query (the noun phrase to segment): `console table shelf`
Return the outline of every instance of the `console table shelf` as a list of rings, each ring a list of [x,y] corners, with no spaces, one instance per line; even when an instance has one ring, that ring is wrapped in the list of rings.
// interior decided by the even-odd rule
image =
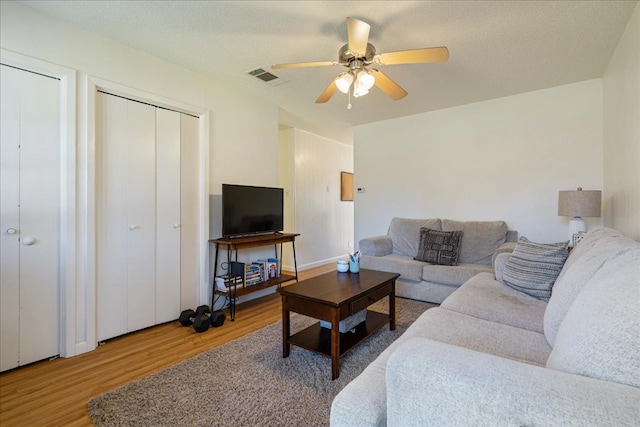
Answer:
[[[212,239],[208,241],[215,245],[215,260],[213,284],[213,290],[211,300],[211,307],[213,308],[215,300],[215,295],[222,295],[229,298],[230,302],[229,308],[230,312],[230,318],[233,322],[235,318],[236,305],[235,298],[275,286],[279,287],[283,283],[291,281],[298,280],[297,262],[295,248],[295,238],[300,234],[290,233],[276,233],[274,234],[235,237]],[[266,280],[250,286],[232,285],[225,292],[216,288],[215,279],[218,275],[219,250],[227,250],[227,266],[231,265],[232,258],[237,262],[239,250],[248,249],[265,246],[274,245],[275,257],[279,262],[282,258],[282,243],[292,243],[294,266],[294,275],[288,274],[282,274],[282,265],[278,262],[278,277]],[[280,249],[280,256],[278,256],[278,244]]]
[[[282,274],[279,277],[260,282],[256,284],[245,287],[241,287],[241,285],[237,285],[235,296],[238,297],[246,295],[260,290],[279,285],[286,282],[293,281],[297,281],[296,275]],[[220,289],[215,289],[215,293],[220,295],[229,296],[234,292],[218,290]]]

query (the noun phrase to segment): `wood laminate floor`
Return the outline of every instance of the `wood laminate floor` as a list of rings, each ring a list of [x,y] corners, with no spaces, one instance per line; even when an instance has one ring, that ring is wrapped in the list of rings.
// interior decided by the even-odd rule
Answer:
[[[92,425],[87,413],[87,403],[93,397],[121,386],[131,381],[140,379],[214,347],[224,344],[277,321],[281,320],[281,304],[278,294],[274,294],[238,305],[235,322],[229,321],[228,313],[224,325],[199,334],[190,327],[183,327],[176,321],[156,326],[109,340],[94,351],[70,358],[38,362],[0,374],[0,423],[1,427],[18,426],[83,426]],[[336,269],[334,263],[300,272],[300,280]]]

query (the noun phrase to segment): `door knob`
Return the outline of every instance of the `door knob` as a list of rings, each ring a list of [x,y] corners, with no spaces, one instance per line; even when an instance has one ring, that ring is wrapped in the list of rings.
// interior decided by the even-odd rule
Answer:
[[[28,236],[21,239],[21,240],[24,245],[29,246],[33,245],[36,241],[36,240],[34,237]]]
[[[130,225],[129,228],[129,230],[133,231],[138,229],[140,227],[137,225]]]
[[[7,234],[10,235],[15,235],[17,232],[17,230],[13,228],[8,228],[6,231]]]
[[[177,223],[176,222],[173,226],[173,228],[177,229],[181,227],[181,224]]]

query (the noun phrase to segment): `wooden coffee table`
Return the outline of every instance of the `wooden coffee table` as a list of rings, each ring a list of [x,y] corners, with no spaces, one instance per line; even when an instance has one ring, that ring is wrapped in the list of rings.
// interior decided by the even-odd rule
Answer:
[[[395,281],[399,274],[363,269],[359,273],[340,273],[335,271],[311,278],[279,289],[282,301],[283,349],[283,358],[289,357],[291,344],[331,358],[332,364],[332,379],[338,378],[340,367],[340,356],[346,353],[370,335],[389,322],[390,330],[395,330]],[[355,327],[355,332],[339,333],[339,322],[359,312],[385,296],[389,296],[389,314],[368,310],[365,321]],[[319,322],[291,336],[290,331],[290,311],[331,322],[331,329],[321,327]]]

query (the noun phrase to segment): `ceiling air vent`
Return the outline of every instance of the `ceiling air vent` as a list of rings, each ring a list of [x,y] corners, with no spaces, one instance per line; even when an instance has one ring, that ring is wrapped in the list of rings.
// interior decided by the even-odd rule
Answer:
[[[284,80],[273,74],[267,71],[262,68],[256,68],[246,72],[251,76],[255,77],[268,84],[274,86],[284,83]]]

